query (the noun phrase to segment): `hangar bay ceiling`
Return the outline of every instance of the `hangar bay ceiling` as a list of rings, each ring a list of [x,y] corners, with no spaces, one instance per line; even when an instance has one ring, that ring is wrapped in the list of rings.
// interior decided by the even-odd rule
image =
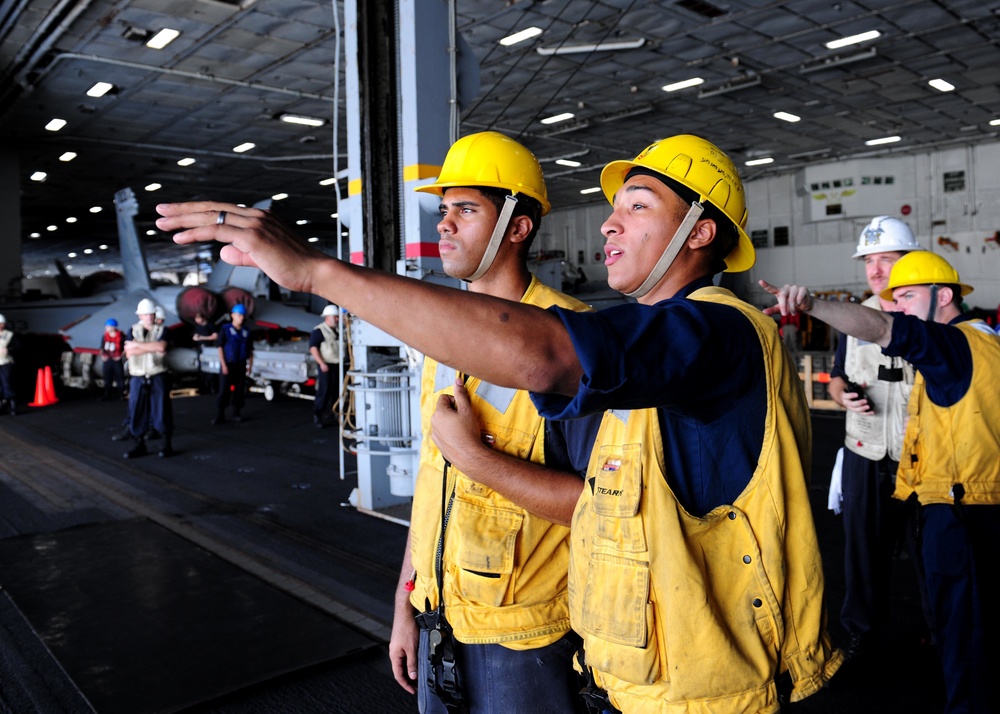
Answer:
[[[609,160],[633,156],[654,138],[684,132],[703,134],[729,152],[748,178],[821,161],[995,141],[1000,131],[1000,3],[968,0],[786,0],[455,0],[458,31],[479,62],[481,91],[461,112],[462,133],[493,128],[518,137],[543,160],[553,205],[558,208],[603,200],[601,193],[584,193],[596,186],[600,168]],[[339,116],[339,169],[345,165],[343,75],[342,3],[322,0],[27,0],[0,4],[0,142],[19,158],[26,271],[77,251],[80,270],[101,260],[101,246],[116,243],[112,194],[123,186],[135,189],[153,265],[192,261],[152,228],[153,204],[163,201],[214,198],[250,203],[285,193],[274,205],[305,234],[332,244],[336,231],[334,116]],[[160,50],[148,45],[165,28],[180,33]],[[526,29],[531,36],[509,45],[500,41]],[[318,125],[287,122],[296,117],[318,119]]]

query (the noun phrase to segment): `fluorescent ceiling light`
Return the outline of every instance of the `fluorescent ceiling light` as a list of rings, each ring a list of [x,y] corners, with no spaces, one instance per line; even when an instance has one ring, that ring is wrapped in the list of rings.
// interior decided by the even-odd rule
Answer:
[[[835,49],[863,42],[877,38],[882,34],[876,30],[870,31],[842,38],[825,43],[825,46],[829,49]]]
[[[337,179],[334,177],[330,177],[319,181],[319,185],[324,186],[335,184]]]
[[[773,116],[778,119],[788,122],[792,123],[800,121],[801,118],[798,116],[784,111],[774,112]]]
[[[76,152],[68,151],[63,153],[63,154],[59,156],[59,161],[63,162],[67,162],[71,161],[77,157]]]
[[[332,218],[338,218],[339,214],[340,213],[333,213],[329,216]]]
[[[103,96],[115,87],[113,84],[105,82],[97,82],[86,92],[87,96],[98,98]]]
[[[315,243],[319,241],[319,238],[315,236],[311,237],[308,240],[309,243]]]
[[[71,258],[75,258],[77,257],[77,253],[75,252],[69,252],[67,255],[67,257]]]
[[[58,226],[54,225],[50,225],[46,227],[46,231],[53,232],[57,230],[58,230]]]
[[[108,250],[109,246],[106,244],[101,244],[98,246],[100,250]]]
[[[77,222],[77,218],[72,216],[66,218],[66,223],[72,224]]]
[[[313,127],[318,127],[322,126],[326,123],[326,119],[302,115],[283,113],[278,118],[282,121],[288,123]]]
[[[55,118],[45,125],[45,129],[53,132],[58,131],[66,126],[67,122],[63,119]]]
[[[271,195],[271,199],[276,201],[281,200],[288,198],[289,194],[285,193],[278,193],[272,196]]]
[[[576,168],[581,166],[581,162],[576,161],[567,159],[558,159],[553,162],[559,165],[568,167],[572,168]]]
[[[103,210],[101,206],[94,206],[89,209],[90,213],[94,214],[99,213]]]
[[[873,139],[865,141],[865,146],[875,146],[885,144],[893,143],[897,142],[901,140],[901,136],[890,136],[877,139]]]
[[[155,34],[146,44],[146,46],[155,49],[162,49],[179,36],[180,32],[174,29],[164,28]]]
[[[39,239],[41,234],[36,232],[34,232],[30,234],[30,238],[37,239],[38,237]]]
[[[159,183],[154,183],[149,184],[144,187],[146,191],[151,192],[158,190],[163,186]]]
[[[31,174],[30,180],[37,182],[42,182],[46,180],[47,176],[46,172],[37,171]]]
[[[746,161],[745,164],[747,166],[753,166],[764,165],[768,164],[773,163],[774,159],[770,157],[766,157],[764,158],[754,159]]]
[[[580,190],[580,194],[590,194],[598,192],[602,190],[601,187],[592,187]]]
[[[996,119],[994,119],[989,122],[990,127],[991,126],[1000,126],[1000,118]]]
[[[574,113],[565,112],[560,114],[554,115],[540,120],[541,123],[546,125],[560,122],[565,121],[574,117]]]
[[[499,44],[506,46],[510,46],[531,38],[536,37],[542,34],[543,30],[540,28],[533,26],[507,36],[499,40]]]
[[[157,234],[156,230],[148,229],[145,234],[148,236],[153,236]]]
[[[300,220],[296,220],[296,225],[305,225],[309,222],[308,221],[307,219],[298,219]]]
[[[942,92],[949,92],[954,90],[955,86],[943,79],[939,78],[935,78],[928,81],[928,84],[932,87]]]
[[[196,159],[189,157],[185,157],[187,158],[183,158],[177,162],[178,165],[184,167],[192,165],[196,163]]]
[[[83,253],[87,255],[93,254],[93,249],[89,248],[88,248],[83,251]]]
[[[586,53],[605,51],[617,51],[635,49],[642,47],[646,41],[645,37],[632,40],[604,42],[595,44],[559,45],[552,47],[540,47],[536,48],[536,52],[541,55],[546,56],[565,54]]]
[[[234,153],[243,153],[252,149],[255,147],[255,144],[251,142],[245,142],[233,148]]]
[[[662,90],[666,92],[672,92],[691,87],[697,86],[703,84],[705,80],[699,77],[695,77],[689,79],[676,82],[663,86]]]

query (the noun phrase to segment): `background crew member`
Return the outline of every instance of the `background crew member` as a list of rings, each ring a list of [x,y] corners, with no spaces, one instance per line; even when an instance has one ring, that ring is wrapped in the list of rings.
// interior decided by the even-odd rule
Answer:
[[[6,327],[6,318],[0,314],[0,414],[5,401],[10,414],[16,416],[17,412],[15,385],[13,380],[14,356],[18,348],[18,341],[15,333]]]
[[[884,356],[879,346],[849,336],[839,341],[829,384],[831,398],[846,409],[845,444],[842,472],[843,515],[845,538],[845,596],[839,617],[849,636],[847,654],[854,657],[869,653],[880,628],[888,619],[892,558],[903,532],[904,504],[892,496],[902,444],[907,405],[915,374],[913,368],[899,357]],[[896,311],[892,302],[879,296],[887,286],[891,268],[905,253],[921,249],[905,222],[891,216],[876,216],[862,229],[853,258],[863,260],[867,283],[873,294],[861,304],[888,312]]]
[[[426,356],[423,366],[421,401],[423,439],[410,528],[397,595],[390,654],[396,680],[410,692],[416,679],[420,712],[445,712],[445,701],[427,660],[431,621],[443,595],[443,616],[454,634],[453,648],[464,702],[473,714],[512,712],[575,712],[580,704],[572,659],[578,640],[570,631],[567,591],[569,520],[583,483],[577,475],[545,470],[544,423],[524,391],[501,388],[472,376],[459,378],[455,370]],[[544,307],[555,304],[583,311],[588,306],[540,283],[527,269],[527,255],[549,205],[541,167],[526,147],[498,132],[483,132],[460,138],[449,150],[436,182],[416,190],[440,196],[439,249],[445,273],[466,281],[468,290]],[[452,412],[456,403],[466,416],[475,447],[451,449],[431,427]],[[441,495],[446,488],[452,507],[444,531]],[[435,555],[443,538],[440,591]],[[462,324],[461,312],[450,317]],[[416,612],[421,625],[418,639]]]
[[[986,323],[961,313],[961,298],[973,291],[943,257],[926,251],[909,253],[894,264],[887,287],[879,296],[894,299],[898,312],[890,315],[853,304],[813,299],[807,288],[793,285],[779,289],[761,282],[778,300],[768,312],[807,312],[847,334],[880,345],[886,355],[906,358],[918,371],[909,402],[908,418],[894,496],[899,499],[915,498],[919,504],[920,550],[935,641],[942,661],[947,701],[945,712],[993,713],[1000,709],[994,684],[998,663],[997,604],[1000,600],[997,573],[1000,562],[1000,406],[996,393],[1000,372],[1000,341]]]
[[[200,387],[209,392],[215,392],[218,388],[218,379],[212,375],[202,372],[201,363],[204,348],[216,347],[216,341],[218,337],[218,332],[215,324],[209,321],[203,313],[197,312],[194,316],[194,323],[192,338],[198,350],[199,373]]]
[[[111,318],[106,321],[99,352],[102,363],[102,374],[104,382],[104,389],[99,401],[119,400],[123,399],[125,391],[124,372],[124,346],[125,336],[118,328],[117,319]]]
[[[719,710],[775,712],[784,693],[795,702],[819,690],[840,666],[842,655],[831,650],[825,628],[822,567],[806,482],[810,455],[809,414],[800,380],[772,319],[712,284],[715,272],[747,270],[755,259],[746,231],[745,195],[735,166],[719,148],[698,137],[683,135],[655,142],[632,161],[613,162],[603,169],[602,185],[614,208],[603,228],[610,285],[639,300],[593,313],[551,310],[416,281],[332,259],[295,238],[267,211],[214,202],[158,205],[160,230],[177,231],[176,243],[221,240],[224,261],[259,267],[284,288],[317,293],[440,362],[499,386],[530,389],[544,417],[605,413],[584,490],[573,517],[570,600],[572,626],[585,636],[587,666],[614,706],[628,712],[687,710],[709,701]]]
[[[336,397],[339,393],[339,368],[340,356],[339,309],[334,305],[326,305],[322,311],[323,321],[311,331],[309,343],[309,351],[318,368],[315,399],[313,405],[313,424],[321,428],[327,425],[326,419],[330,412]]]
[[[231,309],[231,322],[225,324],[219,329],[218,346],[220,364],[219,391],[217,402],[217,414],[212,423],[217,425],[225,422],[225,410],[232,402],[234,422],[241,422],[241,411],[245,402],[247,376],[252,368],[253,356],[253,345],[249,329],[243,325],[246,312],[245,306],[238,303]]]
[[[152,429],[163,436],[164,442],[158,454],[162,459],[174,455],[172,446],[173,418],[170,396],[169,375],[165,363],[165,356],[169,346],[168,335],[163,325],[154,325],[155,303],[147,298],[140,301],[136,311],[140,321],[132,326],[126,337],[124,348],[130,374],[128,428],[137,443],[132,449],[124,454],[124,458],[135,458],[148,453],[145,441],[147,432]]]

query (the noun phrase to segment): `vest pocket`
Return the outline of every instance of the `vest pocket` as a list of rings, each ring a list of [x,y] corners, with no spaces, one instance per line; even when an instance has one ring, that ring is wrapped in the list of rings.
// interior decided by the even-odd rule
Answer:
[[[490,508],[457,498],[454,504],[448,539],[455,546],[447,551],[449,555],[453,555],[455,586],[462,599],[474,603],[497,607],[513,602],[510,595],[513,590],[511,586],[516,540],[524,517],[520,513]]]
[[[582,620],[579,626],[585,637],[585,654],[587,665],[635,684],[651,684],[659,679],[659,661],[655,638],[650,637],[653,620],[653,605],[649,601],[649,576],[648,563],[602,554],[593,554],[590,561],[585,591],[582,601]]]
[[[626,444],[622,446],[601,447],[599,457],[590,467],[590,477],[594,479],[592,507],[597,516],[596,523],[595,545],[608,545],[624,553],[640,553],[647,550],[642,518],[639,514],[639,505],[643,489],[640,444]]]

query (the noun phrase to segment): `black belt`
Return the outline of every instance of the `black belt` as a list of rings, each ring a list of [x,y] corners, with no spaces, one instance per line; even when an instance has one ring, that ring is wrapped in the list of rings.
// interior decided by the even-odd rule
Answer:
[[[903,381],[903,369],[899,367],[888,368],[883,365],[880,365],[878,371],[878,380],[889,382],[899,382]]]

